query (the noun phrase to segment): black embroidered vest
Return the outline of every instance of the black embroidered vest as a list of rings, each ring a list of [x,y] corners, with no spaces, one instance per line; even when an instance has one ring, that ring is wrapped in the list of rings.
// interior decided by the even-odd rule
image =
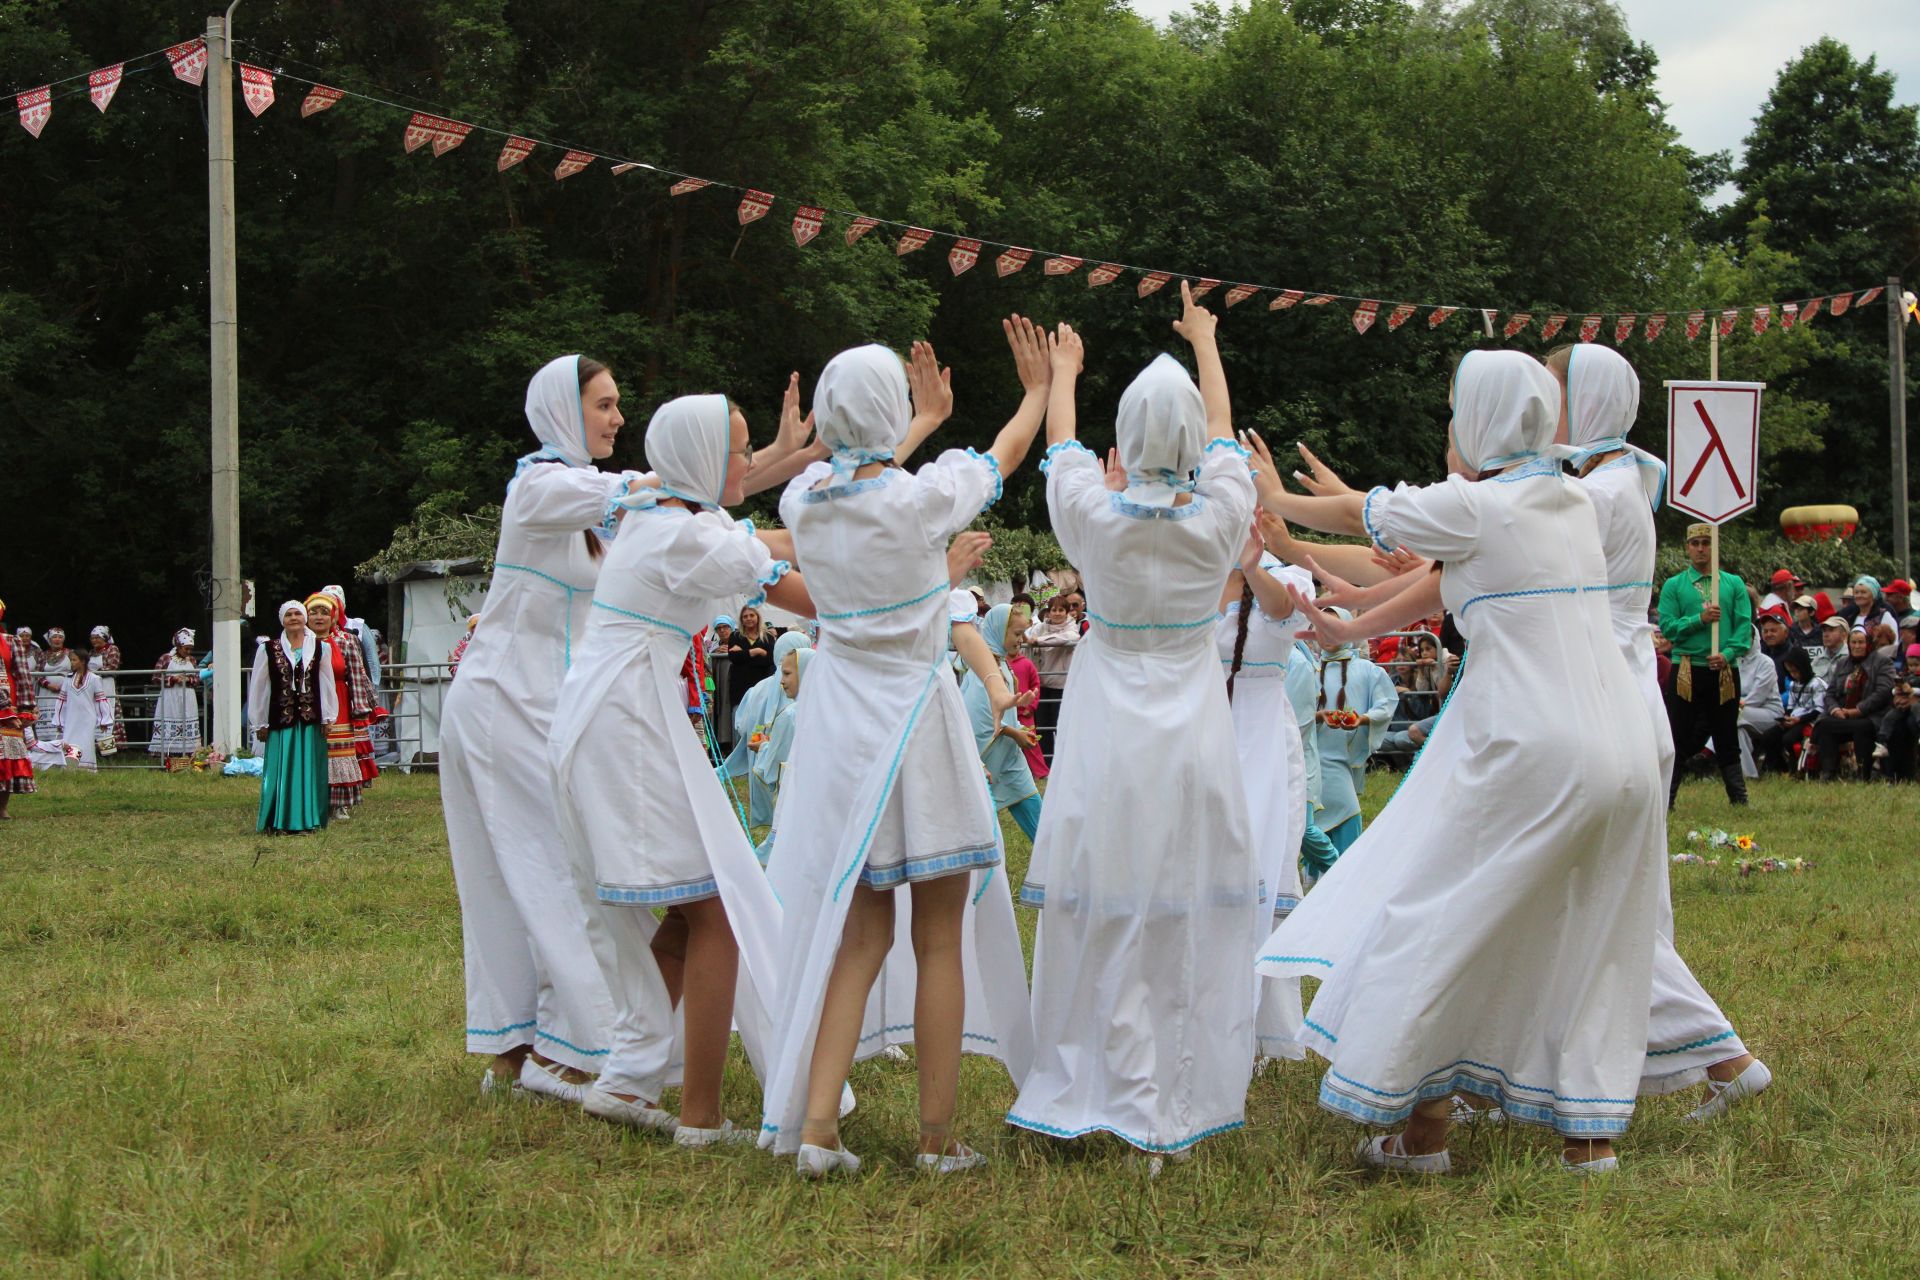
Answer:
[[[312,659],[297,667],[288,657],[277,637],[267,642],[271,694],[269,713],[265,725],[271,730],[287,729],[302,724],[319,724],[321,720],[321,697],[318,671],[323,650],[320,642],[309,640],[313,653]]]

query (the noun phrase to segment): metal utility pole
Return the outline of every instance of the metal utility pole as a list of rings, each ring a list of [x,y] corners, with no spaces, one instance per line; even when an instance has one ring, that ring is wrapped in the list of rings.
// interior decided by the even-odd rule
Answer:
[[[1906,400],[1904,335],[1906,322],[1901,281],[1898,276],[1889,276],[1886,285],[1890,365],[1889,388],[1891,451],[1891,483],[1893,559],[1902,576],[1911,579],[1912,569],[1910,553],[1908,509]]]
[[[212,528],[211,535],[214,678],[213,745],[227,754],[251,744],[241,742],[241,640],[242,590],[239,564],[237,318],[232,64],[229,39],[234,2],[223,16],[209,15],[205,35],[208,59],[206,79],[208,145]]]

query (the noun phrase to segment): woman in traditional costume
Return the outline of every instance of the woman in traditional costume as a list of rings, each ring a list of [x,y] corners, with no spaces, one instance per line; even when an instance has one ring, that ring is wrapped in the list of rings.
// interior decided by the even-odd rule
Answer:
[[[99,625],[91,629],[88,667],[99,675],[101,687],[112,706],[112,745],[101,743],[101,754],[114,754],[127,740],[122,709],[117,694],[117,681],[112,673],[122,668],[123,656],[107,625]]]
[[[988,688],[981,678],[969,671],[962,678],[961,689],[995,809],[1008,812],[1030,842],[1036,834],[1042,810],[1041,798],[1024,752],[1039,739],[1021,724],[1017,707],[996,718]],[[1019,642],[1012,606],[1003,604],[991,607],[977,625],[1007,688],[1017,687],[1007,662],[1008,646]]]
[[[1315,736],[1322,772],[1320,825],[1337,852],[1346,850],[1363,830],[1359,795],[1365,786],[1367,762],[1388,731],[1399,697],[1391,678],[1381,667],[1359,653],[1350,645],[1323,646],[1318,666]]]
[[[282,631],[278,638],[259,640],[249,679],[248,704],[257,739],[264,739],[265,749],[256,831],[267,834],[298,834],[325,827],[329,817],[325,728],[337,716],[337,690],[329,675],[332,646],[319,639],[306,625],[306,610],[301,601],[289,600],[277,612]]]
[[[36,790],[29,748],[28,734],[37,717],[37,695],[34,678],[25,652],[0,632],[0,820],[7,819],[10,795],[31,793]],[[5,604],[0,601],[0,618],[4,618]]]
[[[192,756],[201,746],[199,690],[202,680],[192,651],[195,635],[193,629],[183,628],[174,634],[174,646],[156,660],[154,665],[161,691],[156,701],[148,752],[163,757]]]

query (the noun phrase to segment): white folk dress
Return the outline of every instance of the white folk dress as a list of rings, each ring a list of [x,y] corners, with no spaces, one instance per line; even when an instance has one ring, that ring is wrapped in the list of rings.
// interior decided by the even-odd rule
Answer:
[[[767,873],[784,909],[779,961],[784,980],[775,1061],[767,1082],[761,1143],[783,1153],[798,1150],[810,1064],[826,987],[856,885],[886,888],[947,874],[971,874],[973,887],[963,938],[966,981],[965,1050],[997,1057],[1020,1079],[1031,1058],[1025,970],[992,807],[964,705],[947,660],[948,618],[947,546],[1000,492],[998,469],[991,456],[951,450],[913,474],[893,467],[870,479],[829,481],[831,466],[817,462],[790,483],[780,503],[782,522],[792,532],[821,628],[796,714],[790,773],[778,800]],[[871,997],[859,1057],[877,1053],[891,1040],[911,1038],[912,953],[897,941]],[[896,939],[906,938],[909,901],[896,902]]]
[[[780,910],[741,823],[685,710],[682,668],[696,633],[727,602],[764,589],[788,570],[750,530],[717,512],[658,505],[628,514],[602,568],[586,629],[561,689],[549,745],[560,832],[574,860],[573,877],[593,886],[598,903],[587,929],[614,1002],[611,1051],[599,1077],[602,1090],[657,1100],[668,1082],[677,1039],[673,1002],[649,947],[657,926],[651,909],[718,896],[722,898],[743,958],[734,1016],[757,1072],[765,1069]]]
[[[1674,746],[1659,680],[1649,610],[1654,584],[1656,532],[1638,457],[1629,454],[1598,466],[1580,482],[1594,505],[1606,561],[1611,632],[1647,708],[1663,790],[1669,785],[1674,764]],[[1730,1022],[1675,949],[1665,824],[1661,825],[1654,850],[1659,866],[1660,893],[1647,1055],[1638,1092],[1647,1095],[1670,1093],[1702,1082],[1708,1066],[1743,1055],[1746,1050]]]
[[[1251,612],[1240,668],[1232,680],[1231,711],[1254,844],[1258,854],[1262,885],[1277,924],[1298,905],[1302,893],[1299,855],[1308,815],[1306,759],[1300,726],[1287,692],[1287,678],[1296,656],[1297,619],[1274,620],[1256,599]],[[1302,1026],[1302,1005],[1298,978],[1257,978],[1256,1044],[1258,1056],[1299,1060],[1306,1055],[1297,1038]],[[1241,603],[1233,601],[1215,629],[1222,674],[1232,672]],[[1265,571],[1310,596],[1315,588],[1310,572],[1277,566]]]
[[[607,1055],[612,1003],[586,933],[592,886],[577,884],[558,829],[546,749],[562,679],[584,631],[600,563],[586,548],[582,531],[602,526],[628,481],[618,474],[544,461],[527,467],[509,488],[489,595],[446,699],[442,725],[441,791],[465,939],[468,1052],[497,1054],[527,1043],[575,1070],[598,1071]]]
[[[93,771],[97,766],[99,741],[111,735],[114,724],[114,701],[105,679],[90,667],[83,676],[75,677],[70,671],[60,679],[54,706],[54,721],[65,758],[72,767]]]
[[[1049,787],[1023,900],[1043,903],[1035,954],[1033,1013],[1036,1057],[1007,1121],[1061,1139],[1104,1130],[1147,1152],[1180,1151],[1211,1135],[1241,1127],[1253,1058],[1255,985],[1246,980],[1248,961],[1272,920],[1259,892],[1261,868],[1214,639],[1220,589],[1245,538],[1255,499],[1242,450],[1224,440],[1209,445],[1187,506],[1140,505],[1105,489],[1101,466],[1090,451],[1072,442],[1049,449],[1047,501],[1064,554],[1086,575],[1092,624],[1069,672]]]
[[[198,669],[192,659],[171,651],[160,664],[163,687],[156,704],[149,750],[154,755],[192,755],[199,749],[201,742],[199,701],[197,689]]]
[[[1590,501],[1552,462],[1535,461],[1476,485],[1456,477],[1426,488],[1375,489],[1366,499],[1366,522],[1376,541],[1442,561],[1442,595],[1469,642],[1468,658],[1426,746],[1391,802],[1265,944],[1260,971],[1321,978],[1302,1040],[1330,1063],[1319,1090],[1322,1106],[1368,1123],[1396,1124],[1420,1101],[1463,1091],[1496,1100],[1512,1118],[1588,1139],[1623,1133],[1631,1117],[1644,1056],[1665,815],[1645,704],[1608,632],[1605,565]]]

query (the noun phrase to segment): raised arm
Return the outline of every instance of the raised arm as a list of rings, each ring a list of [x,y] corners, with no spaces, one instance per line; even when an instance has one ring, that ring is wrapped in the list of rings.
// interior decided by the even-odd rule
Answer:
[[[746,494],[754,494],[784,484],[813,461],[826,459],[828,453],[824,446],[811,441],[814,427],[813,414],[800,414],[799,373],[792,372],[783,396],[779,427],[775,442],[757,455],[744,484]]]
[[[1354,642],[1400,630],[1442,609],[1440,574],[1429,572],[1412,586],[1350,621],[1319,609],[1296,589],[1290,588],[1296,604],[1322,644],[1335,645]]]
[[[916,449],[936,430],[950,418],[955,405],[951,382],[951,369],[939,366],[932,343],[917,340],[912,346],[907,372],[914,413],[902,444],[895,451],[895,462],[903,466]]]
[[[1363,518],[1364,495],[1351,492],[1323,497],[1308,497],[1290,494],[1283,487],[1270,452],[1258,435],[1252,432],[1240,432],[1240,441],[1249,451],[1249,460],[1261,506],[1285,520],[1327,533],[1350,536],[1367,536]]]
[[[1216,341],[1217,317],[1194,300],[1189,281],[1181,280],[1183,315],[1173,325],[1174,330],[1193,347],[1198,375],[1198,385],[1206,409],[1210,438],[1233,438],[1230,400],[1225,376]]]
[[[1010,476],[1026,456],[1048,410],[1048,396],[1051,379],[1049,345],[1045,334],[1023,316],[1015,315],[1002,322],[1025,392],[1017,410],[998,434],[989,451],[998,463],[1001,477]]]
[[[1077,438],[1077,410],[1075,398],[1078,377],[1084,366],[1084,350],[1081,338],[1068,324],[1061,322],[1047,341],[1052,380],[1046,412],[1048,446]]]
[[[1263,611],[1269,617],[1277,620],[1287,618],[1293,613],[1295,606],[1285,584],[1261,567],[1261,561],[1264,545],[1258,526],[1254,525],[1240,555],[1239,569]]]

